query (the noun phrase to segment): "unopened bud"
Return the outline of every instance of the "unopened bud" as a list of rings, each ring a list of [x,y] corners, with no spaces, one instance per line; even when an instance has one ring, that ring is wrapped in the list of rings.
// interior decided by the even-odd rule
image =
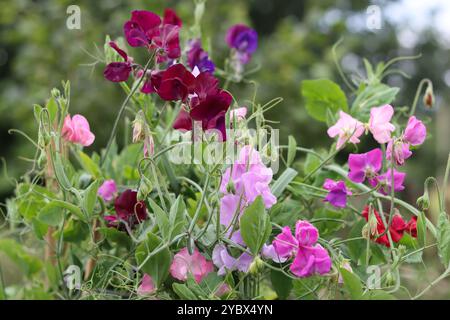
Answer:
[[[431,82],[429,82],[429,84],[427,88],[423,97],[423,102],[426,107],[430,109],[433,107],[435,100],[433,91],[433,87]]]
[[[259,256],[256,256],[251,264],[250,263],[249,269],[249,273],[254,275],[258,274],[262,272],[264,268],[264,263],[260,258]]]
[[[385,284],[387,287],[394,286],[395,284],[395,277],[392,273],[391,271],[387,271],[385,278],[386,280],[385,279]]]
[[[51,95],[56,98],[60,97],[61,94],[59,89],[55,88],[54,87],[51,91]]]
[[[428,210],[430,205],[430,202],[428,192],[425,192],[422,196],[417,199],[417,205],[423,210]]]
[[[133,135],[132,139],[133,143],[136,143],[145,139],[145,118],[143,113],[141,109],[137,114],[134,121],[133,122]]]
[[[138,190],[137,199],[139,201],[144,201],[152,191],[153,189],[153,185],[150,179],[143,175],[141,178]]]

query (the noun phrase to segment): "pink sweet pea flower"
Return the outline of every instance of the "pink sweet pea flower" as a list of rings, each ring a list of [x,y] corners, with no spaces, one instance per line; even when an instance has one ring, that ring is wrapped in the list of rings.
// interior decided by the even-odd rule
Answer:
[[[360,142],[359,138],[364,132],[364,125],[359,121],[355,119],[346,113],[340,110],[340,117],[336,124],[331,127],[327,130],[328,135],[332,138],[339,136],[336,148],[339,149],[344,145],[347,140],[352,143],[356,144]]]
[[[396,163],[396,164],[400,166],[404,164],[405,160],[409,158],[412,154],[412,153],[409,148],[411,148],[410,147],[409,143],[406,143],[401,140],[395,140],[393,143],[393,140],[390,140],[387,146],[386,153],[386,158],[387,160],[391,160],[392,156],[392,148],[394,148],[394,157],[393,157]]]
[[[319,235],[318,230],[311,224],[307,221],[299,220],[296,224],[295,237],[293,236],[289,227],[285,227],[282,229],[282,233],[275,237],[273,244],[276,253],[279,257],[286,258],[295,257],[290,267],[291,272],[298,277],[307,277],[316,274],[325,274],[330,271],[332,262],[327,251],[319,244],[317,242]]]
[[[391,132],[395,131],[395,126],[390,123],[390,121],[394,113],[393,107],[389,105],[379,107],[371,108],[370,114],[369,125],[369,129],[373,136],[376,141],[381,144],[386,143],[390,140],[391,136]]]
[[[138,288],[137,291],[138,295],[144,296],[149,295],[155,292],[156,291],[156,287],[154,282],[152,278],[148,274],[144,274],[141,283]]]
[[[195,248],[193,253],[194,254],[190,255],[187,248],[184,248],[174,256],[172,263],[170,267],[170,272],[173,277],[181,281],[186,281],[188,277],[188,274],[192,274],[192,275],[197,283],[200,283],[204,277],[206,277],[214,269],[212,261],[207,261],[203,255]]]
[[[343,180],[337,181],[327,178],[323,184],[323,188],[330,191],[326,197],[325,197],[324,201],[328,202],[332,205],[338,208],[345,208],[347,204],[347,196],[353,193],[347,189],[345,184]]]
[[[62,131],[62,135],[64,139],[73,143],[79,144],[83,146],[89,146],[93,143],[95,139],[95,135],[90,131],[90,127],[88,122],[86,118],[82,116],[77,114],[71,118],[70,115],[67,115],[64,121]]]
[[[105,201],[111,201],[114,197],[117,192],[117,187],[115,181],[112,179],[108,179],[110,180],[105,180],[98,190],[98,195],[102,197]]]
[[[421,145],[424,141],[426,137],[426,128],[422,121],[418,120],[415,116],[413,116],[409,118],[403,137],[404,140],[414,146]]]
[[[243,120],[245,119],[247,112],[247,108],[245,107],[240,107],[242,108],[238,108],[231,110],[230,115],[230,122],[234,122],[233,121],[236,117],[236,121]]]
[[[380,191],[381,193],[386,194],[384,195],[390,194],[391,190],[392,180],[392,169],[389,169],[388,171],[382,174],[378,175],[375,179],[369,180],[369,183],[374,187],[378,185],[380,185],[381,186]],[[400,172],[394,169],[394,190],[395,192],[404,190],[403,182],[404,182],[406,175],[406,173]]]
[[[349,168],[350,170],[348,176],[351,181],[358,183],[362,183],[366,178],[370,179],[374,179],[376,175],[379,171],[381,169],[383,153],[382,153],[381,149],[377,148],[370,151],[366,153],[360,154],[350,154],[348,160]]]

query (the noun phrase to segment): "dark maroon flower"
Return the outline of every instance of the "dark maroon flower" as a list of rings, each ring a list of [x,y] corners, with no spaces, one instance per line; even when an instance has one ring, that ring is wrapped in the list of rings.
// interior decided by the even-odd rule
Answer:
[[[112,41],[108,44],[126,61],[122,62],[113,62],[107,65],[104,71],[104,77],[109,80],[113,82],[119,82],[126,81],[129,77],[132,70],[132,58],[127,55],[123,50],[119,48],[115,42]]]
[[[160,71],[149,71],[151,72],[147,72],[146,79],[141,89],[141,92],[147,94],[157,92],[156,87],[157,89],[160,85],[162,76],[162,72]]]
[[[160,73],[161,77],[159,83],[155,83],[155,87],[156,91],[160,97],[164,100],[169,101],[180,100],[184,101],[188,98],[188,94],[192,92],[195,81],[195,78],[190,71],[189,71],[181,64],[175,64],[170,67],[166,70]]]
[[[213,73],[215,69],[214,63],[209,59],[208,54],[201,46],[200,40],[196,39],[189,42],[189,50],[187,54],[187,62],[192,71],[196,66],[200,72],[206,72]]]
[[[161,26],[159,34],[153,38],[153,43],[152,47],[155,47],[157,50],[157,62],[160,63],[164,62],[170,59],[178,59],[181,55],[181,51],[179,43],[179,33],[180,27],[170,24],[166,24]]]
[[[137,201],[137,192],[128,189],[121,194],[117,197],[114,204],[116,213],[116,215],[112,215],[104,217],[109,227],[116,227],[122,230],[123,226],[123,223],[127,223],[130,228],[131,228],[135,225],[140,223],[148,218],[147,213],[146,204],[142,201]]]
[[[230,28],[227,32],[226,37],[226,41],[229,47],[236,49],[238,59],[244,64],[249,62],[252,53],[256,51],[258,44],[258,37],[257,32],[253,29],[245,25],[241,24],[236,24]]]
[[[160,17],[152,12],[143,10],[134,10],[131,14],[131,19],[124,24],[124,33],[127,40],[130,46],[135,47],[144,47],[149,45],[155,35],[159,34],[159,27],[161,23]]]
[[[179,130],[189,131],[192,130],[192,120],[189,113],[183,108],[182,107],[177,117],[174,122],[173,127],[174,129]]]

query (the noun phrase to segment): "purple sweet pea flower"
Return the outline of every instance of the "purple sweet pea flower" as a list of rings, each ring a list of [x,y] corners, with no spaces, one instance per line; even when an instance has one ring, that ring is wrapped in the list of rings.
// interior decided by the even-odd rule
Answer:
[[[236,49],[238,60],[243,64],[249,63],[251,56],[256,50],[258,46],[258,36],[257,32],[253,29],[245,25],[241,24],[236,24],[228,29],[226,36],[226,41],[229,47]]]
[[[370,184],[374,187],[378,185],[380,185],[380,192],[386,195],[390,194],[391,190],[392,180],[392,169],[389,169],[388,171],[382,174],[378,175],[375,179],[369,180]],[[404,182],[406,175],[406,173],[400,172],[394,169],[394,190],[395,192],[404,190],[403,182]]]
[[[192,71],[197,67],[200,72],[206,72],[213,73],[215,69],[214,63],[209,59],[208,54],[201,46],[200,40],[197,39],[189,41],[190,48],[187,54],[187,62]]]
[[[214,247],[212,257],[213,262],[215,266],[219,268],[218,275],[224,275],[228,271],[232,271],[237,270],[243,272],[247,272],[250,266],[253,261],[253,257],[245,252],[241,254],[238,258],[234,258],[234,257],[230,255],[225,245],[219,244]]]
[[[316,274],[325,274],[330,271],[332,262],[327,251],[319,244],[317,242],[319,235],[318,230],[311,224],[307,221],[299,220],[296,224],[295,237],[293,236],[289,227],[285,227],[282,229],[282,233],[275,237],[273,244],[276,253],[279,257],[286,258],[295,257],[290,267],[291,272],[298,277],[307,277]]]
[[[105,180],[98,190],[98,195],[102,197],[105,201],[111,201],[114,197],[117,192],[117,187],[115,181],[112,179],[108,179],[110,180]]]
[[[348,160],[349,168],[350,170],[348,176],[350,180],[357,183],[362,183],[367,177],[369,180],[374,178],[381,168],[382,164],[382,159],[383,155],[382,150],[378,148],[370,151],[366,153],[360,154],[350,154]]]
[[[330,191],[326,197],[325,197],[324,201],[328,202],[332,205],[338,208],[345,208],[347,204],[347,196],[352,194],[346,187],[344,181],[340,180],[341,181],[335,181],[331,179],[326,179],[323,185],[323,188]]]
[[[415,116],[413,116],[409,118],[403,137],[404,140],[414,146],[421,145],[424,141],[426,137],[426,128],[422,121],[418,120]]]
[[[127,55],[125,51],[119,48],[115,42],[111,41],[109,44],[124,60],[124,62],[115,62],[109,63],[106,67],[104,71],[104,77],[108,80],[114,82],[120,82],[128,80],[129,76],[132,71],[132,65],[133,59]]]

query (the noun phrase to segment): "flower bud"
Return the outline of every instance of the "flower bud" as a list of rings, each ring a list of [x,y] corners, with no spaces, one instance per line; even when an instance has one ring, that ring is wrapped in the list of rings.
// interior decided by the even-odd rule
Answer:
[[[387,287],[394,286],[395,284],[395,277],[392,273],[391,271],[387,271],[386,274],[385,280],[385,284]]]
[[[428,210],[430,205],[430,202],[428,192],[425,192],[422,196],[417,199],[417,205],[423,210]]]
[[[251,264],[250,263],[249,269],[249,273],[255,275],[260,273],[264,268],[264,263],[260,258],[259,256],[256,256]]]
[[[138,190],[137,196],[137,200],[139,201],[143,201],[146,199],[153,189],[153,187],[152,183],[150,179],[143,175],[142,174]]]
[[[141,109],[137,114],[134,121],[133,122],[133,135],[132,139],[133,143],[136,143],[144,140],[145,138],[145,118],[143,113]]]
[[[433,91],[433,87],[431,82],[429,82],[429,84],[427,88],[423,97],[423,102],[426,107],[430,109],[433,107],[435,100]]]

